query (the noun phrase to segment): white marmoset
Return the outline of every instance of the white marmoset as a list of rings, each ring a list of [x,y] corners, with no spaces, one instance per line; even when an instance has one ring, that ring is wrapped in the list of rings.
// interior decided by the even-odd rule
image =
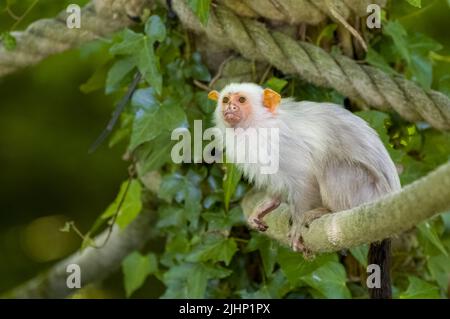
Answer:
[[[271,147],[278,147],[279,161],[278,170],[271,174],[261,174],[261,163],[236,163],[244,176],[258,188],[266,190],[271,199],[258,207],[248,220],[250,226],[260,231],[265,231],[268,227],[262,218],[278,207],[281,202],[286,202],[290,207],[292,223],[290,234],[292,248],[296,251],[304,251],[301,235],[302,227],[324,214],[345,210],[375,200],[388,193],[399,190],[401,186],[396,168],[387,151],[376,132],[362,119],[341,106],[335,104],[304,101],[297,102],[292,99],[282,99],[279,94],[270,89],[265,89],[253,83],[234,83],[226,86],[221,92],[211,91],[208,96],[217,102],[215,116],[216,126],[224,132],[228,128],[244,130],[233,130],[237,139],[248,128],[277,128],[279,132],[278,146],[271,143]],[[372,256],[385,256],[384,250],[389,249],[390,243],[388,239],[371,245]],[[237,148],[225,147],[227,158],[236,158],[236,153],[247,151],[244,144],[238,142]],[[387,263],[385,259],[374,262]]]

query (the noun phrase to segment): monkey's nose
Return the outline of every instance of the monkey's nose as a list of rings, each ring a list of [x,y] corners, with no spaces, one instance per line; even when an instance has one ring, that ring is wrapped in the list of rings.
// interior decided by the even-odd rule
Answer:
[[[228,106],[228,110],[232,110],[230,111],[235,112],[239,109],[239,107],[233,104],[231,104]]]

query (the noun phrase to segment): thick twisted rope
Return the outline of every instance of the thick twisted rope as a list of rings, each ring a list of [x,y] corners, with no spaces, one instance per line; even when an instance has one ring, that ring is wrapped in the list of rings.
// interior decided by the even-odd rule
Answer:
[[[103,37],[115,32],[133,23],[130,18],[141,16],[145,8],[149,9],[157,1],[153,0],[94,0],[81,11],[81,29],[69,29],[66,25],[66,19],[68,15],[64,10],[56,18],[39,20],[33,23],[24,32],[14,32],[13,34],[17,41],[17,47],[11,51],[6,51],[0,40],[0,77],[27,66],[36,64],[46,57],[78,46],[83,43]],[[244,1],[238,0],[220,0],[222,6],[232,8],[236,14],[249,17],[260,17],[293,23],[305,22],[311,24],[319,23],[332,13],[321,7],[323,0],[248,0]],[[348,0],[344,3],[339,0],[332,0],[332,4],[345,19],[352,12],[362,16],[369,0]],[[370,0],[383,6],[386,0]],[[166,0],[157,0],[165,6]]]
[[[101,38],[132,24],[133,22],[130,18],[139,16],[147,0],[96,0],[95,3],[87,4],[81,11],[81,29],[69,29],[66,24],[66,20],[69,14],[65,11],[61,12],[56,18],[39,20],[33,23],[23,32],[13,32],[13,35],[16,39],[17,45],[14,50],[8,51],[0,42],[0,77],[13,72],[21,68],[38,63],[45,58],[51,55],[62,52],[86,42]]]
[[[431,90],[425,90],[413,82],[405,79],[399,75],[390,75],[371,66],[360,64],[340,54],[331,54],[318,47],[308,43],[296,40],[282,33],[269,31],[264,24],[254,20],[240,17],[229,9],[219,6],[212,12],[207,26],[203,26],[183,0],[173,0],[173,7],[183,24],[194,31],[204,33],[211,40],[235,50],[248,59],[269,62],[284,73],[289,74],[297,74],[304,79],[317,85],[334,89],[346,96],[383,111],[393,109],[406,119],[412,122],[424,120],[437,129],[444,130],[450,130],[450,99],[442,93]]]
[[[220,3],[238,15],[252,18],[263,17],[274,21],[285,22],[292,24],[306,23],[314,25],[319,23],[327,19],[327,17],[333,17],[329,4],[345,19],[349,18],[352,13],[361,18],[367,14],[367,6],[370,4],[377,4],[382,7],[386,5],[386,0],[317,0],[219,0]]]
[[[345,95],[381,110],[393,109],[409,121],[425,120],[438,129],[446,130],[450,128],[450,100],[444,95],[435,91],[425,91],[415,84],[398,76],[392,77],[373,67],[358,64],[342,55],[331,55],[316,46],[303,42],[299,42],[281,33],[267,31],[264,25],[253,20],[240,17],[221,5],[212,13],[207,28],[203,27],[187,5],[184,0],[175,0],[172,5],[184,24],[191,29],[206,33],[210,39],[233,48],[247,58],[267,61],[286,73],[296,73],[306,80],[321,86],[334,88]],[[26,31],[14,34],[17,38],[17,49],[8,51],[0,44],[0,76],[10,73],[22,67],[37,63],[49,55],[57,53],[109,34],[131,24],[130,15],[139,16],[148,2],[144,0],[98,0],[93,4],[87,5],[82,12],[82,29],[68,29],[65,24],[67,13],[63,12],[55,19],[40,20],[30,25]],[[272,2],[289,9],[289,0],[272,0]],[[355,1],[362,7],[361,2]]]

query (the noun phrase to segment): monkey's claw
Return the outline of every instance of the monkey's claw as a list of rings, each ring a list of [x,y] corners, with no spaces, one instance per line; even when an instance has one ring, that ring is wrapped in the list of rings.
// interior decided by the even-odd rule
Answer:
[[[303,238],[302,237],[298,229],[291,229],[291,230],[288,236],[290,240],[291,247],[293,251],[302,253],[305,259],[310,259],[314,258],[314,255],[311,250],[308,249],[304,244]]]
[[[251,228],[255,229],[261,232],[265,232],[268,228],[268,225],[263,221],[260,218],[254,217],[251,216],[248,220],[248,224],[249,224]]]

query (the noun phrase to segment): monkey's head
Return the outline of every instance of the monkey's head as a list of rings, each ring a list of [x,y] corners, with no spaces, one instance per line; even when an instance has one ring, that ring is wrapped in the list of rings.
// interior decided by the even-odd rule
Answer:
[[[208,98],[218,102],[216,113],[217,120],[222,121],[227,127],[240,127],[244,128],[252,126],[260,119],[274,114],[281,100],[281,96],[276,92],[268,88],[264,89],[256,84],[250,83],[233,83],[226,86],[220,93],[215,90],[208,93]]]

